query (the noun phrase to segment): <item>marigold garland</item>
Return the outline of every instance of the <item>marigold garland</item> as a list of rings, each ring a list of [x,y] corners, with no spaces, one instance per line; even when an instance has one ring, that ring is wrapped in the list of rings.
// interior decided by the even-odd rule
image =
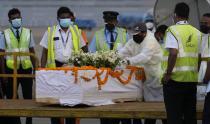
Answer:
[[[90,66],[84,66],[82,67],[68,67],[50,68],[39,68],[36,70],[62,70],[66,73],[68,71],[72,71],[75,79],[75,83],[77,83],[78,79],[78,71],[81,70],[95,70],[96,72],[94,76],[92,77],[81,76],[79,77],[86,81],[91,81],[89,80],[97,78],[98,84],[98,89],[100,90],[102,85],[104,85],[108,80],[108,76],[110,75],[114,78],[118,79],[121,83],[125,85],[129,83],[132,78],[132,77],[135,71],[135,79],[138,80],[142,80],[144,81],[146,79],[144,71],[144,69],[140,67],[130,66],[128,66],[125,68],[130,70],[130,72],[128,76],[127,80],[123,80],[122,77],[124,70],[111,70],[111,68],[97,68]],[[105,73],[104,72],[106,73],[104,78],[102,81],[101,76],[101,75]],[[100,69],[100,73],[99,71]]]
[[[102,70],[104,72],[106,69],[106,74],[103,81],[101,78],[101,76],[103,73],[99,73],[97,68],[96,73],[96,75],[98,83],[98,89],[101,90],[101,86],[105,84],[107,82],[109,73],[111,69],[109,68],[100,68],[100,70]]]

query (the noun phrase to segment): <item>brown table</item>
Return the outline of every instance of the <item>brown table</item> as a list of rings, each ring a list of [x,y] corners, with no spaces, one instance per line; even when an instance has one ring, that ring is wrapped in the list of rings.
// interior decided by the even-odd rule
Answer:
[[[133,102],[121,103],[110,105],[95,107],[78,107],[70,108],[72,107],[52,106],[46,105],[34,102],[36,101],[34,100],[0,100],[0,116],[11,116],[32,117],[68,117],[89,118],[102,118],[100,117],[107,118],[148,118],[161,119],[166,118],[166,114],[164,104],[163,102]],[[197,107],[197,118],[198,120],[202,119],[203,103],[204,102],[198,102]]]

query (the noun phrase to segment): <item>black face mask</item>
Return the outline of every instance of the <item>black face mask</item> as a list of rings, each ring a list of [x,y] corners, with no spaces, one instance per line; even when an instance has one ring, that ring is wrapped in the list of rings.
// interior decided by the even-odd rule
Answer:
[[[205,34],[208,34],[210,29],[210,27],[209,27],[205,25],[200,25],[200,31]]]
[[[136,43],[140,44],[144,39],[144,37],[142,36],[137,35],[133,35],[133,39]]]
[[[105,26],[107,30],[112,31],[114,30],[115,26],[114,24],[106,24]]]

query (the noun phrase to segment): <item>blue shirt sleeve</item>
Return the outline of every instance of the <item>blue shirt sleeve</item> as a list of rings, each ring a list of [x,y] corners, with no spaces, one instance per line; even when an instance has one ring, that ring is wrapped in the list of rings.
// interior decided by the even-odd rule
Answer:
[[[89,48],[88,46],[89,51],[93,53],[96,52],[96,37],[95,34],[91,42],[90,43]]]
[[[1,32],[0,33],[0,49],[5,50],[6,47],[5,42],[4,34]]]

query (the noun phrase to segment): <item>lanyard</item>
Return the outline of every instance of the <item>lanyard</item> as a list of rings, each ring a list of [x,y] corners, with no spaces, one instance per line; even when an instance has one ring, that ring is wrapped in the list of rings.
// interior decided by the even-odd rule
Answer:
[[[64,41],[64,39],[62,35],[61,30],[59,30],[62,41],[62,42],[64,46],[65,47],[66,47],[66,43],[67,44],[70,32],[69,31],[66,39],[66,41]]]

